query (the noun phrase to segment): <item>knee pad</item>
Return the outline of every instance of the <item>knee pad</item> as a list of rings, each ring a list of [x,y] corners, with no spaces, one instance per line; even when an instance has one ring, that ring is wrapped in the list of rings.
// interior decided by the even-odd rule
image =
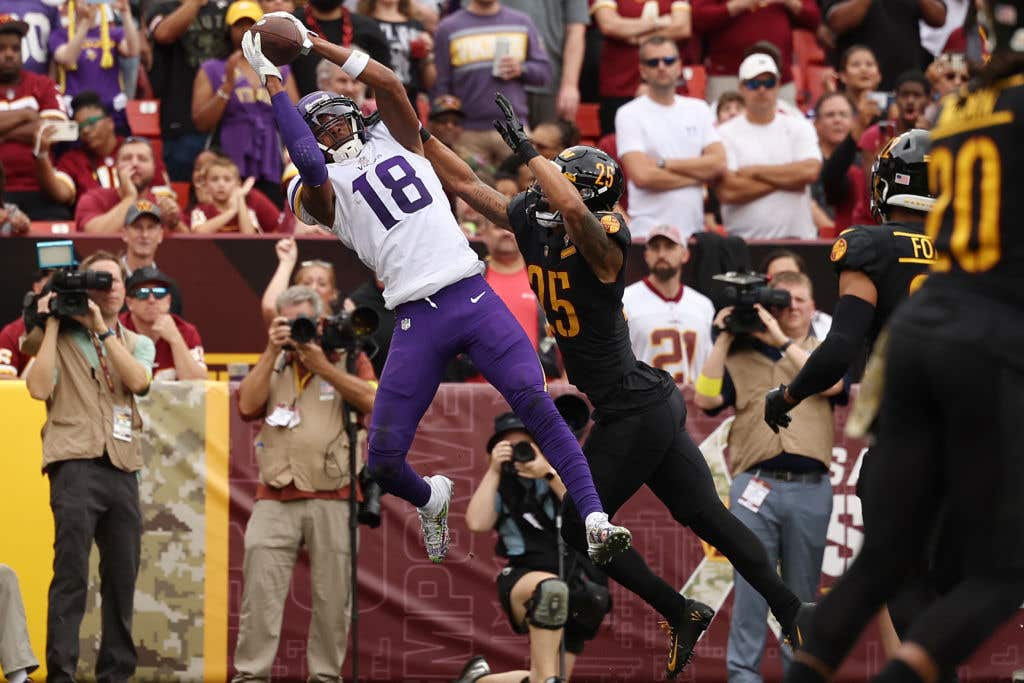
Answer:
[[[538,583],[531,597],[526,603],[526,618],[529,624],[542,629],[553,630],[561,629],[566,623],[568,616],[568,603],[569,593],[567,584],[559,578],[548,578]]]

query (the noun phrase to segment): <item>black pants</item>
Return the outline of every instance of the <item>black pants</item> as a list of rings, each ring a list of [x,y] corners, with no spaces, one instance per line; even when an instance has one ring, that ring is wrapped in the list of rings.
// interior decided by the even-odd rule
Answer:
[[[892,321],[877,444],[871,452],[871,467],[863,469],[865,537],[859,556],[818,607],[806,650],[831,668],[837,668],[881,605],[891,600],[906,640],[924,648],[944,673],[964,660],[1016,611],[1024,598],[1024,557],[1019,540],[1024,536],[1024,516],[1018,495],[1024,479],[1024,436],[1019,423],[1024,410],[1024,373],[1017,359],[1024,333],[1018,312],[990,309],[983,300],[929,292],[927,286],[902,307]],[[918,586],[920,607],[909,617],[900,602],[908,597],[907,576],[921,577],[921,561],[930,556],[937,537],[940,563],[931,567],[933,586]]]
[[[16,204],[32,221],[69,221],[73,219],[73,207],[55,202],[47,196],[45,192],[41,190],[28,192],[15,192],[9,191],[5,192],[5,201]]]
[[[49,683],[73,681],[79,654],[79,629],[85,612],[89,574],[89,556],[94,540],[99,550],[102,609],[102,635],[95,673],[99,683],[117,683],[130,680],[136,671],[136,652],[132,637],[132,621],[135,584],[139,568],[142,525],[137,475],[114,468],[106,458],[86,460],[68,460],[49,468],[51,489],[50,500],[55,522],[54,571],[48,598],[46,659]]]
[[[719,497],[709,468],[702,454],[685,429],[686,403],[676,390],[664,401],[638,413],[595,424],[584,447],[596,488],[606,512],[611,516],[645,484],[654,493],[679,523],[688,527],[729,559],[735,569],[761,594],[784,627],[788,626],[801,602],[782,581],[775,568],[770,565],[763,544],[748,528],[729,512]],[[609,576],[640,597],[671,621],[678,617],[681,598],[677,591],[653,573],[635,550],[631,549],[614,557],[608,564],[599,566]],[[571,499],[567,497],[563,516],[563,535],[568,543],[584,553],[587,547],[583,522]]]

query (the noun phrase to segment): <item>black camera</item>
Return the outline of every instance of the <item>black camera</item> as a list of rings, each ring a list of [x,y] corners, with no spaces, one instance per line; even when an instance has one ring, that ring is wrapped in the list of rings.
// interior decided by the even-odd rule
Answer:
[[[100,271],[76,271],[77,262],[74,256],[73,242],[69,240],[50,242],[41,242],[37,244],[37,257],[40,269],[54,271],[43,292],[52,290],[56,295],[50,300],[49,313],[65,319],[88,314],[89,290],[100,291],[109,291],[112,286],[112,274]],[[31,315],[33,325],[29,325],[29,315],[26,315],[26,326],[43,325],[35,311],[38,296],[29,293],[24,300],[26,313]]]
[[[360,524],[373,528],[378,528],[381,523],[381,498],[383,494],[383,489],[369,473],[368,468],[364,466],[358,476],[360,488],[362,492],[362,499],[358,505],[357,519]]]
[[[359,348],[366,350],[375,351],[375,346],[369,338],[376,331],[379,321],[377,313],[370,308],[361,307],[349,312],[345,311],[323,319],[323,333],[319,335],[317,319],[307,316],[298,316],[290,322],[290,336],[296,343],[306,343],[317,341],[325,352],[341,349],[348,352],[352,352]],[[290,346],[285,347],[291,350]]]
[[[519,475],[518,474],[515,467],[515,463],[525,463],[530,462],[536,459],[536,453],[529,441],[521,441],[513,445],[512,452],[510,460],[502,463],[502,473],[515,476]]]
[[[721,301],[724,306],[733,306],[733,311],[724,321],[726,330],[735,335],[749,334],[766,330],[755,308],[756,303],[767,309],[785,308],[790,306],[791,298],[788,291],[767,286],[767,277],[753,272],[741,273],[729,272],[724,274],[714,276],[713,279],[728,284],[721,290]]]
[[[302,315],[297,317],[290,322],[290,336],[295,342],[302,343],[307,343],[316,340],[318,336],[317,320],[311,317]]]

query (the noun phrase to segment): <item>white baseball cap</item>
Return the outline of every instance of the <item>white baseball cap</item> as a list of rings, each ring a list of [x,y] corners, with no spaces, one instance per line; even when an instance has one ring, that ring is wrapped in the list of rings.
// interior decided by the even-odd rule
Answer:
[[[773,58],[767,54],[761,53],[754,53],[745,58],[739,67],[738,76],[741,81],[743,81],[754,78],[763,73],[770,73],[777,77],[781,76]]]

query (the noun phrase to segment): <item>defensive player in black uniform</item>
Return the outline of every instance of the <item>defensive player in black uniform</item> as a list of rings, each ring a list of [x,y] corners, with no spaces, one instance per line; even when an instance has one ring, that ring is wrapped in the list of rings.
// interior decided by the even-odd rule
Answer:
[[[726,555],[736,570],[762,594],[788,635],[805,608],[782,582],[757,537],[723,507],[702,454],[685,430],[686,406],[670,375],[637,360],[632,351],[621,301],[625,283],[625,257],[631,237],[623,216],[611,211],[622,191],[623,179],[612,157],[592,147],[576,146],[563,151],[553,163],[539,156],[503,96],[497,97],[506,119],[495,123],[507,143],[538,179],[534,188],[509,200],[481,182],[464,162],[437,141],[425,141],[424,148],[443,183],[497,225],[513,229],[527,264],[531,283],[553,326],[569,378],[593,403],[595,425],[584,447],[602,503],[609,514],[619,509],[640,487],[646,484],[679,522]],[[671,640],[666,676],[675,677],[688,661],[697,640],[715,614],[709,606],[685,598],[652,572],[637,552],[629,549],[599,568],[663,614]],[[563,532],[567,541],[577,548],[585,545],[583,526],[575,507],[567,502]]]
[[[1024,481],[1024,434],[1019,427],[1024,405],[1024,240],[1020,227],[1020,181],[1024,168],[1024,56],[1009,47],[1024,48],[1024,5],[1019,1],[989,3],[987,14],[997,46],[991,61],[965,90],[947,97],[932,136],[929,175],[937,199],[926,226],[935,248],[935,262],[923,287],[892,316],[876,447],[866,486],[865,513],[880,522],[866,526],[864,544],[857,558],[815,613],[807,646],[787,675],[788,683],[818,683],[831,677],[876,609],[898,591],[903,577],[921,557],[940,523],[958,574],[942,595],[916,616],[899,650],[875,681],[933,683],[941,673],[964,661],[1024,600],[1024,509],[1019,500]]]

